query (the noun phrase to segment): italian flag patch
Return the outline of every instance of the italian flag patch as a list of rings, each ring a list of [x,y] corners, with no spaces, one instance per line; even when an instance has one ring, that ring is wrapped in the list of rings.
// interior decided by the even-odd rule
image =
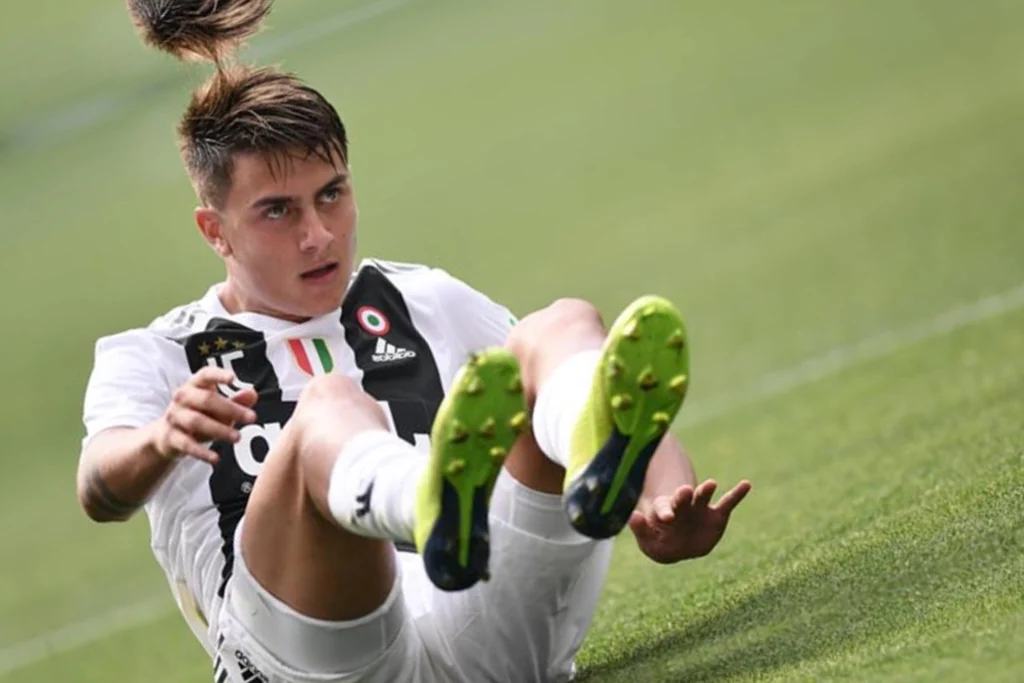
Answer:
[[[290,351],[298,366],[305,374],[312,376],[326,375],[334,369],[334,362],[329,348],[323,338],[314,338],[312,339],[291,339],[287,341]]]

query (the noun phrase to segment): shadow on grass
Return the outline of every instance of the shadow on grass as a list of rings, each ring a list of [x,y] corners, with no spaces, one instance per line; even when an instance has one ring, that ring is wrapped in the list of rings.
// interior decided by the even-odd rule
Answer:
[[[620,658],[583,670],[579,683],[622,679],[621,673],[637,681],[720,681],[750,678],[892,635],[958,604],[972,607],[973,597],[1012,590],[1013,572],[1010,567],[1022,550],[1014,525],[1020,523],[1020,515],[996,506],[967,520],[947,517],[948,525],[935,524],[935,516],[916,517],[916,528],[879,528],[876,535],[838,546],[836,552],[796,570],[756,594],[740,597],[716,614],[702,618],[681,631],[669,632]],[[655,678],[637,677],[649,669],[660,674]]]

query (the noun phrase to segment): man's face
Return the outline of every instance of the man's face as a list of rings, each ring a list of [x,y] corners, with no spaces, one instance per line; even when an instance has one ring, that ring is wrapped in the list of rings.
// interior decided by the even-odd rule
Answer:
[[[227,308],[257,312],[298,321],[330,312],[340,305],[354,267],[357,216],[358,212],[346,165],[340,162],[332,165],[315,156],[291,158],[286,168],[271,168],[264,155],[242,154],[235,157],[230,190],[220,211],[203,207],[197,211],[197,221],[206,238],[226,263],[230,281],[221,295]]]

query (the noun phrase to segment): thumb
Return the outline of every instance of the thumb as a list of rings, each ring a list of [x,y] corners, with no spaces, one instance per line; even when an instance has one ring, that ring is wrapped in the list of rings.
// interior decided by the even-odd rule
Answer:
[[[648,523],[645,515],[639,511],[635,510],[632,513],[628,521],[628,524],[633,532],[638,535],[643,534],[647,529]]]
[[[671,498],[666,496],[656,500],[654,506],[657,519],[663,523],[667,523],[673,521],[675,517],[675,510],[674,510]]]

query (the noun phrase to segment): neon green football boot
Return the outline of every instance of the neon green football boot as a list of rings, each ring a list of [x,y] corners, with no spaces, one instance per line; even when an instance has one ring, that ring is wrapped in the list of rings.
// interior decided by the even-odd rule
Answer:
[[[593,538],[607,538],[618,534],[626,524],[639,498],[651,457],[683,405],[689,382],[689,352],[686,328],[681,315],[669,301],[655,296],[645,296],[637,300],[625,309],[609,330],[587,402],[573,433],[563,503],[570,523],[580,533]]]
[[[490,554],[488,513],[491,494],[505,458],[519,436],[529,425],[519,365],[515,357],[505,349],[495,348],[476,353],[460,370],[436,415],[432,430],[430,463],[418,490],[414,539],[430,579],[439,588],[446,591],[465,590],[481,580],[487,580]]]

